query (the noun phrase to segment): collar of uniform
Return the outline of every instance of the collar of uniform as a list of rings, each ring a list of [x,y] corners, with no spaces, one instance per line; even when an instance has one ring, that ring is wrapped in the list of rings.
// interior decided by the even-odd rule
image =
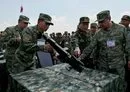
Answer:
[[[17,25],[15,27],[16,32],[17,31],[23,30]]]
[[[112,24],[111,27],[107,30],[111,30],[110,31],[114,29],[115,25],[115,24],[112,20]]]
[[[41,33],[42,34],[43,33],[42,30],[38,29],[38,26],[37,25],[35,26],[37,33]]]
[[[113,30],[115,28],[115,24],[112,20],[112,26],[106,30],[102,29],[100,29],[106,32],[109,32]]]
[[[38,28],[38,25],[34,26],[36,27],[37,32],[41,32],[42,34],[42,30]]]

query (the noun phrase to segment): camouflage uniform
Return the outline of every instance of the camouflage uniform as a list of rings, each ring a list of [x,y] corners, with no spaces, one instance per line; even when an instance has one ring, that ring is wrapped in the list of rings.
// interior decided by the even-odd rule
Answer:
[[[19,25],[15,25],[17,26],[7,27],[3,33],[1,38],[0,41],[2,43],[6,46],[5,56],[7,69],[9,73],[18,73],[20,68],[22,67],[18,64],[18,63],[15,57],[15,52],[17,48],[18,48],[20,43],[17,39],[17,38],[21,38],[21,33],[23,30],[22,26],[20,29]],[[28,20],[29,22],[29,18],[23,15],[20,15],[19,17],[19,21],[20,21],[24,22],[29,23]]]
[[[59,33],[56,33],[56,36],[54,40],[61,46],[62,39],[62,35],[59,31]],[[63,47],[63,46],[62,45],[62,47]]]
[[[112,25],[107,31],[103,29],[99,29],[101,30],[97,32],[93,38],[89,46],[84,49],[86,50],[84,50],[82,55],[80,57],[81,60],[88,56],[95,47],[98,49],[97,54],[99,54],[98,60],[98,64],[99,70],[108,72],[112,73],[117,74],[120,76],[120,80],[119,87],[120,91],[118,92],[124,92],[123,83],[124,85],[124,72],[125,74],[124,66],[126,62],[125,58],[124,57],[125,51],[127,51],[129,50],[125,48],[128,47],[124,45],[126,45],[127,38],[126,37],[127,33],[126,35],[126,30],[123,26],[116,24],[113,22],[112,21]],[[104,17],[104,19],[110,15],[110,12],[108,11],[103,11],[98,14],[97,15],[98,22],[101,18],[102,20],[102,22]]]
[[[88,46],[91,40],[91,34],[89,29],[88,31],[88,29],[84,31],[80,28],[78,26],[78,28],[73,37],[71,40],[71,45],[73,50],[77,47],[79,47],[81,51],[82,54],[82,52],[84,49],[84,48]],[[87,17],[82,17],[81,16],[79,25],[84,22],[89,23],[89,18]]]
[[[98,55],[96,54],[97,48],[95,48],[92,52],[90,56],[91,59],[93,63],[93,68],[96,69],[96,68],[97,64],[96,66],[97,62],[97,59]],[[98,27],[97,23],[91,23],[90,26],[91,38],[92,39],[97,31],[98,31]]]
[[[90,28],[92,38],[95,34],[98,28],[98,27],[97,23],[91,23]],[[94,27],[95,30],[94,31],[92,30]]]
[[[78,26],[77,31],[76,31],[74,36],[71,40],[71,46],[72,50],[71,48],[72,52],[73,55],[73,51],[75,54],[75,50],[78,46],[79,47],[81,54],[85,48],[86,47],[90,44],[91,38],[91,33],[89,29],[88,28],[89,22],[89,18],[87,17],[81,17],[80,20],[80,22]],[[91,62],[90,58],[88,59],[87,59],[83,61],[86,67],[92,68],[93,64],[89,64],[91,63],[90,60]],[[74,56],[79,57],[77,55]],[[85,62],[88,61],[87,63]]]
[[[70,36],[68,32],[67,31],[63,34],[62,38],[62,42],[61,45],[64,49],[70,53],[71,52],[70,48],[71,48],[70,40]]]
[[[37,44],[37,40],[41,38],[42,38],[42,36],[43,30],[40,30],[40,27],[39,29],[37,24],[36,26],[29,27],[25,29],[22,33],[22,38],[21,43],[15,54],[16,55],[16,59],[22,64],[20,65],[24,67],[24,71],[25,70],[35,69],[36,67],[37,62],[36,61],[35,54],[36,56],[36,52],[37,50],[41,50],[44,48],[42,47],[38,47]],[[39,18],[40,20],[44,21],[50,25],[50,24],[53,25],[53,23],[51,23],[51,18],[50,16],[46,14],[40,13]]]
[[[124,25],[126,27],[127,31],[128,37],[130,37],[130,26],[129,28],[130,20],[130,16],[128,15],[123,15],[121,19],[121,23],[120,24]],[[125,92],[129,92],[130,90],[130,70],[128,68],[128,56],[126,56],[127,60],[127,62],[125,66],[126,74],[125,78],[126,76],[127,86],[127,91]],[[130,41],[128,41],[128,45],[130,42]]]

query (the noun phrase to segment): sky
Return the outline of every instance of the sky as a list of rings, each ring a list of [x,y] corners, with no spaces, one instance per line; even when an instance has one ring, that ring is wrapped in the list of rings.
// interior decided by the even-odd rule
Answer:
[[[5,29],[6,27],[11,26],[17,25],[18,19],[20,14],[28,16],[30,18],[30,22],[29,26],[32,26],[37,24],[37,20],[39,16],[40,13],[44,13],[48,14],[52,17],[52,21],[54,24],[54,26],[50,26],[50,27],[47,32],[50,33],[55,32],[59,32],[63,33],[65,31],[71,32],[76,30],[77,26],[77,25],[79,22],[79,18],[83,16],[86,16],[90,18],[90,23],[95,22],[96,18],[96,14],[104,10],[110,10],[111,16],[113,21],[117,23],[119,23],[121,18],[124,14],[130,15],[130,0],[0,0],[0,13],[1,11],[0,18],[0,31],[6,30]],[[21,4],[23,7],[23,11],[21,14],[20,11]]]

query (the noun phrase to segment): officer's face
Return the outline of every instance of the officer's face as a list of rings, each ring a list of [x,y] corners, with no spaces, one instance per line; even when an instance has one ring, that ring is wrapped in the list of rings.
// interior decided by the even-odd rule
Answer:
[[[123,19],[121,20],[121,24],[122,24],[127,27],[128,25],[129,27],[130,21],[127,19]]]
[[[89,23],[87,22],[83,22],[79,24],[79,28],[82,30],[86,31],[88,29]]]
[[[97,28],[98,27],[92,27],[89,29],[93,32],[96,32]]]
[[[23,21],[21,21],[19,22],[20,28],[22,28],[23,29],[27,27],[28,25],[28,23]]]
[[[39,28],[43,31],[47,31],[48,27],[49,29],[50,24],[45,22],[46,21],[40,21],[38,24]]]
[[[98,22],[100,27],[103,29],[108,29],[109,27],[110,20],[107,18],[105,20]]]

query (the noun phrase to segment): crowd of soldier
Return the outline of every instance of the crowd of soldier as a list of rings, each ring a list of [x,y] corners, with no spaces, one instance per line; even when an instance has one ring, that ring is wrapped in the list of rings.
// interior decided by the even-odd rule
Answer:
[[[126,88],[125,77],[125,72],[127,76],[126,78],[128,86],[127,88],[129,88],[129,78],[128,78],[130,66],[130,44],[129,40],[130,34],[129,32],[130,30],[129,26],[130,22],[130,16],[126,15],[124,15],[121,19],[121,20],[120,24],[117,24],[112,21],[111,22],[111,17],[109,9],[104,11],[102,11],[97,14],[97,20],[98,24],[94,23],[90,23],[90,30],[89,27],[90,20],[89,17],[81,17],[79,20],[76,31],[71,34],[66,31],[63,35],[60,33],[54,33],[50,34],[50,37],[54,40],[62,47],[70,53],[75,56],[85,64],[85,66],[91,68],[119,75],[120,78],[119,83],[120,92],[124,92]],[[54,24],[51,22],[52,18],[47,14],[40,13],[37,23],[35,26],[28,27],[29,22],[29,18],[23,15],[19,15],[18,25],[10,27],[7,27],[0,35],[0,43],[2,43],[2,48],[4,45],[5,51],[6,66],[7,68],[8,74],[15,74],[29,70],[35,69],[38,68],[38,61],[36,56],[36,52],[40,50],[43,51],[48,51],[53,56],[53,60],[58,60],[57,55],[57,53],[53,48],[48,42],[45,42],[45,44],[39,45],[37,40],[42,38],[42,34],[46,32],[51,24],[52,25]],[[10,87],[9,88],[10,92],[14,89]]]

